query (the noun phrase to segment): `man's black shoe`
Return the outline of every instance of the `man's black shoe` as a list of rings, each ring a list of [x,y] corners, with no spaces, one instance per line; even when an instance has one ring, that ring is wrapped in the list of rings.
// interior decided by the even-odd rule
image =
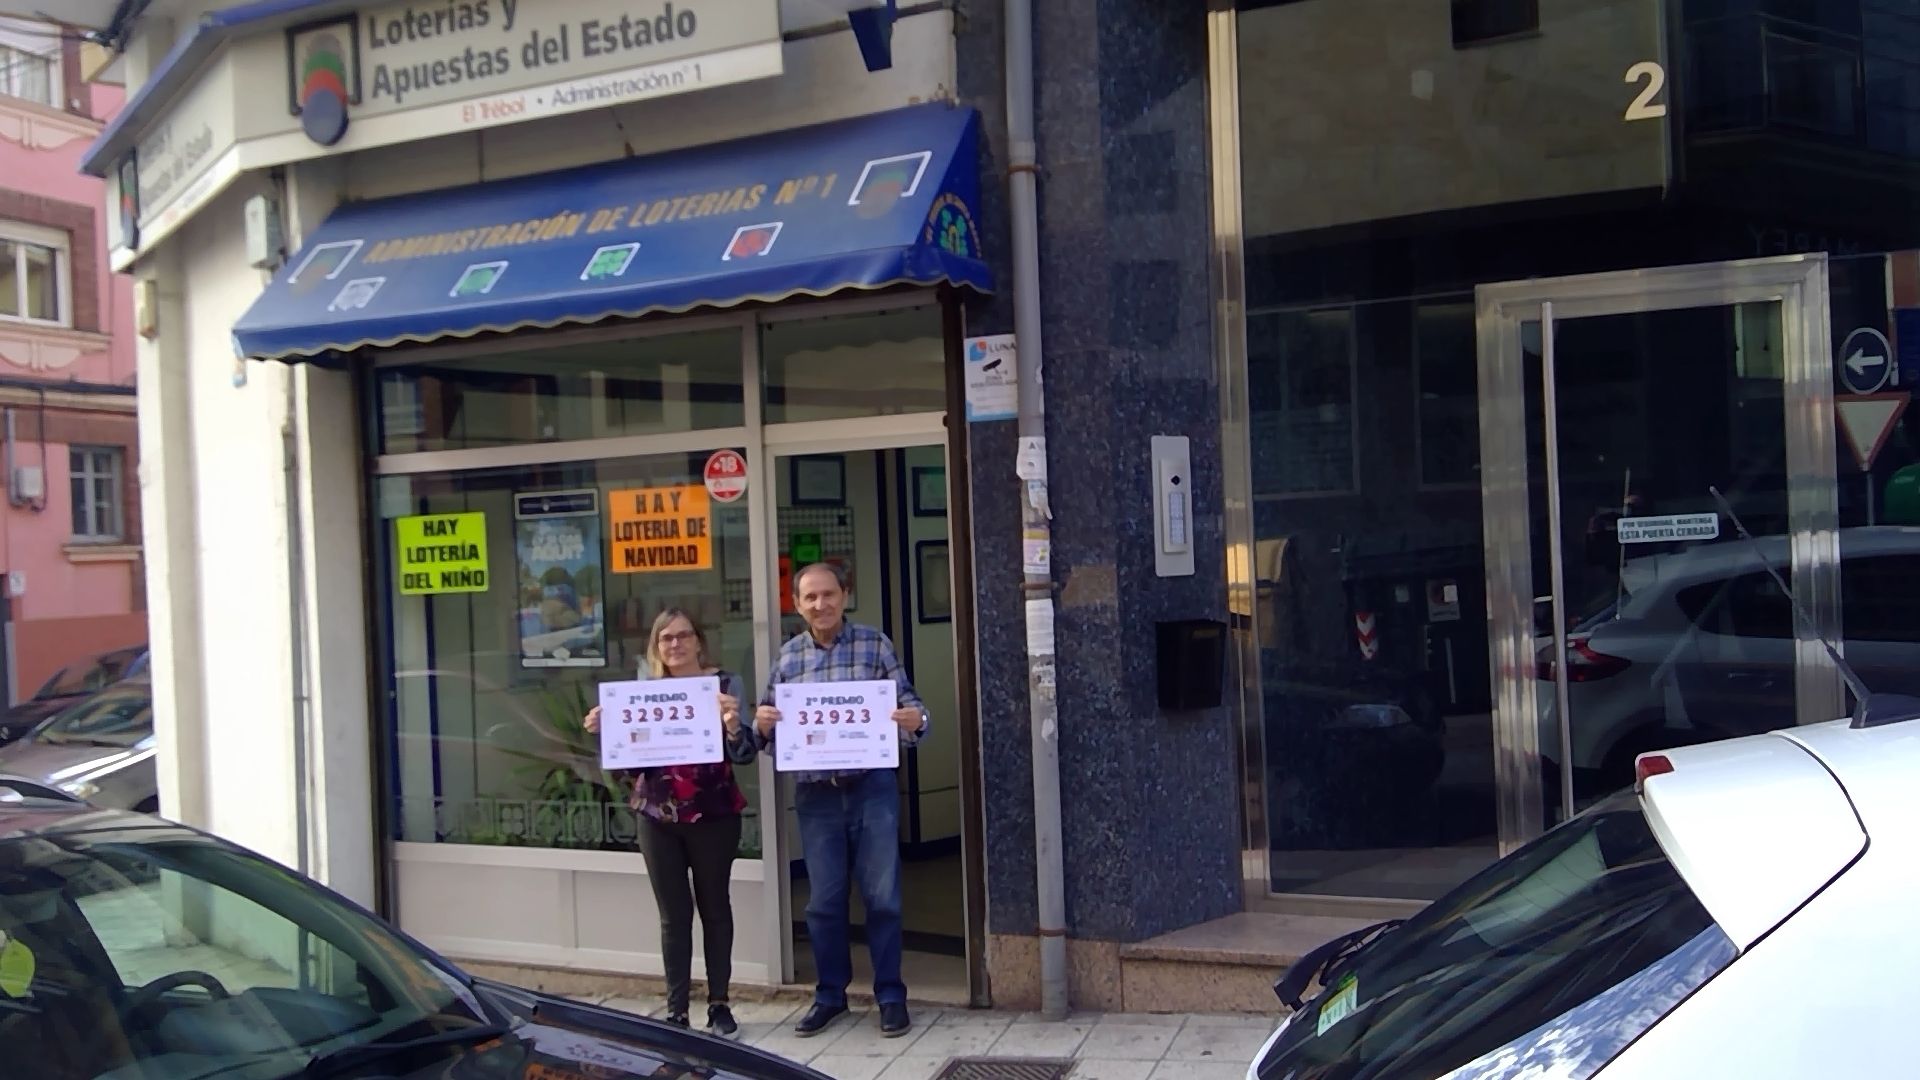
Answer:
[[[727,1003],[717,1002],[708,1005],[708,1031],[723,1037],[730,1037],[737,1033],[738,1025]]]
[[[847,1012],[846,1006],[828,1006],[816,1002],[794,1028],[795,1034],[800,1037],[811,1037],[818,1034]]]
[[[904,1003],[883,1003],[879,1005],[882,1036],[888,1038],[895,1038],[905,1035],[911,1028],[912,1024],[908,1010]]]

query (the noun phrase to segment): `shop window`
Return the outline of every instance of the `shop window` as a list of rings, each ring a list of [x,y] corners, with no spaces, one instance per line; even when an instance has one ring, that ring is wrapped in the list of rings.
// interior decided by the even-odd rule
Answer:
[[[1453,43],[1456,48],[1477,45],[1535,31],[1539,28],[1538,0],[1452,0],[1451,10]]]
[[[69,452],[73,536],[75,540],[91,542],[113,542],[124,537],[122,498],[123,452],[120,448],[75,446]]]
[[[9,222],[0,222],[0,319],[4,319],[64,325],[70,321],[68,277],[70,273],[67,236],[59,231]]]
[[[946,403],[945,348],[940,309],[931,307],[777,322],[763,328],[761,343],[768,423],[829,420],[871,416],[945,411]]]
[[[638,830],[625,779],[601,769],[598,737],[585,733],[582,718],[597,700],[599,683],[640,678],[653,619],[668,606],[689,611],[707,637],[709,662],[740,677],[747,696],[757,693],[747,499],[726,503],[710,498],[702,473],[712,450],[633,458],[385,477],[378,480],[380,588],[386,613],[394,768],[398,778],[392,836],[404,842],[631,851]],[[757,769],[733,769],[749,800],[741,854],[759,856]],[[401,540],[428,521],[452,521],[456,536],[408,546]],[[637,518],[641,494],[671,511]]]
[[[742,426],[744,422],[740,331],[724,330],[614,341],[584,342],[385,369],[380,376],[380,447],[385,454],[508,446],[597,438],[637,436]]]
[[[59,107],[62,83],[57,53],[49,53],[29,48],[19,44],[0,44],[0,96],[12,97],[51,107]]]
[[[1250,434],[1255,495],[1280,496],[1350,492],[1355,486],[1354,378],[1353,374],[1354,314],[1350,307],[1315,311],[1270,312],[1249,316],[1247,329]]]

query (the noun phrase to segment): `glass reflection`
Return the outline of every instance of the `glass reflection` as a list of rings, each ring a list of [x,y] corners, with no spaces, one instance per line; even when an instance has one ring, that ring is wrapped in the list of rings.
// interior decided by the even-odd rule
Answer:
[[[524,350],[388,369],[379,374],[381,453],[392,454],[657,434],[743,425],[741,331],[725,330],[606,342],[583,341],[552,348]]]
[[[683,569],[638,560],[623,570],[611,530],[628,518],[618,495],[643,490],[698,498],[707,451],[618,460],[384,477],[379,481],[380,533],[388,567],[401,563],[393,519],[477,512],[484,515],[486,588],[415,596],[389,589],[387,618],[396,785],[395,839],[413,842],[630,850],[638,831],[624,788],[600,767],[598,737],[585,733],[581,719],[597,699],[598,683],[637,678],[653,618],[668,606],[691,612],[708,636],[713,663],[755,682],[747,505],[705,502],[711,567]],[[748,859],[759,855],[757,771],[742,768],[735,773],[749,799],[740,853]]]
[[[1634,757],[1653,750],[1791,726],[1795,721],[1796,654],[1791,606],[1766,571],[1766,561],[1790,579],[1781,311],[1775,303],[1556,320],[1551,421],[1545,413],[1548,375],[1538,349],[1539,324],[1528,324],[1529,473],[1535,518],[1532,561],[1536,586],[1536,682],[1547,821],[1562,817],[1563,762],[1571,758],[1575,808],[1632,784]],[[1565,621],[1567,729],[1560,724],[1550,528],[1557,529],[1562,565],[1558,608]],[[1760,546],[1742,542],[1711,494],[1718,488]],[[1548,438],[1557,439],[1557,474],[1545,453]],[[1560,520],[1549,519],[1553,494],[1558,496]]]
[[[1271,883],[1274,890],[1425,899],[1494,853],[1495,688],[1537,697],[1542,722],[1539,766],[1553,804],[1562,760],[1579,765],[1574,791],[1582,802],[1624,782],[1634,749],[1827,719],[1799,713],[1792,610],[1764,570],[1814,535],[1786,507],[1839,507],[1841,619],[1850,649],[1891,689],[1920,683],[1901,650],[1920,630],[1899,563],[1920,527],[1920,421],[1904,413],[1920,366],[1920,9],[1888,1],[1599,0],[1574,6],[1475,0],[1413,7],[1388,0],[1245,0],[1237,20],[1240,187],[1254,534],[1251,538]],[[1829,255],[1831,341],[1808,343],[1841,400],[1832,418],[1787,413],[1786,329],[1777,306],[1756,305],[1582,320],[1562,326],[1554,427],[1561,454],[1561,517],[1550,518],[1537,333],[1528,370],[1526,460],[1481,461],[1481,409],[1474,289],[1492,283],[1813,253]],[[1524,521],[1533,555],[1536,663],[1526,670],[1491,672],[1481,485],[1523,469],[1530,497]],[[1711,512],[1710,485],[1722,489],[1762,546],[1735,547],[1729,522],[1713,538],[1643,539],[1633,521]],[[1785,447],[1832,422],[1838,479],[1787,474]],[[1848,340],[1886,343],[1880,366],[1849,370]],[[1561,746],[1555,678],[1569,678],[1571,747]],[[1556,601],[1546,544],[1553,536],[1567,555],[1565,591]],[[1570,648],[1565,673],[1551,649],[1559,609]]]
[[[773,323],[761,330],[761,352],[767,423],[840,419],[863,416],[940,411],[946,407],[945,351],[940,311],[935,307],[916,308]]]
[[[1273,883],[1277,890],[1431,900],[1494,856],[1493,761],[1484,568],[1478,488],[1447,482],[1475,476],[1478,444],[1460,445],[1460,400],[1474,401],[1476,363],[1472,336],[1446,324],[1460,304],[1383,303],[1255,316],[1259,334],[1250,363],[1255,479],[1255,555]],[[1417,350],[1419,375],[1405,359]],[[1403,435],[1420,430],[1417,448]]]

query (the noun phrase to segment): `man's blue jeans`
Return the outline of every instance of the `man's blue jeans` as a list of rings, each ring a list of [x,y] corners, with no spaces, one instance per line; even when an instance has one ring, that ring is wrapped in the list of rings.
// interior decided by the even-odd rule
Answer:
[[[899,800],[895,771],[878,768],[835,786],[823,783],[799,784],[796,790],[796,812],[810,887],[806,916],[817,973],[816,1004],[844,1008],[852,971],[849,920],[850,889],[857,881],[865,911],[866,936],[875,976],[874,992],[877,1003],[905,1003],[907,994],[902,977],[902,898],[898,826]]]

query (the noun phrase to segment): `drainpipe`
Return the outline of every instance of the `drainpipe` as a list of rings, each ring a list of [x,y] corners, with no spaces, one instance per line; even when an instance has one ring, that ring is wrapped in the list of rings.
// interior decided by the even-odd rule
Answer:
[[[1050,561],[1051,538],[1048,499],[1037,219],[1031,0],[1005,0],[1006,96],[1009,155],[1008,176],[1013,246],[1013,289],[1020,449],[1017,470],[1022,483],[1023,594],[1026,626],[1034,803],[1036,887],[1041,979],[1041,1012],[1050,1021],[1067,1017],[1068,997],[1053,600]]]
[[[292,697],[295,840],[295,869],[308,876],[314,875],[311,839],[311,717],[307,682],[306,587],[300,499],[301,464],[298,439],[297,417],[300,399],[297,388],[298,373],[289,365],[284,374],[284,415],[281,430],[289,583],[289,627]]]

